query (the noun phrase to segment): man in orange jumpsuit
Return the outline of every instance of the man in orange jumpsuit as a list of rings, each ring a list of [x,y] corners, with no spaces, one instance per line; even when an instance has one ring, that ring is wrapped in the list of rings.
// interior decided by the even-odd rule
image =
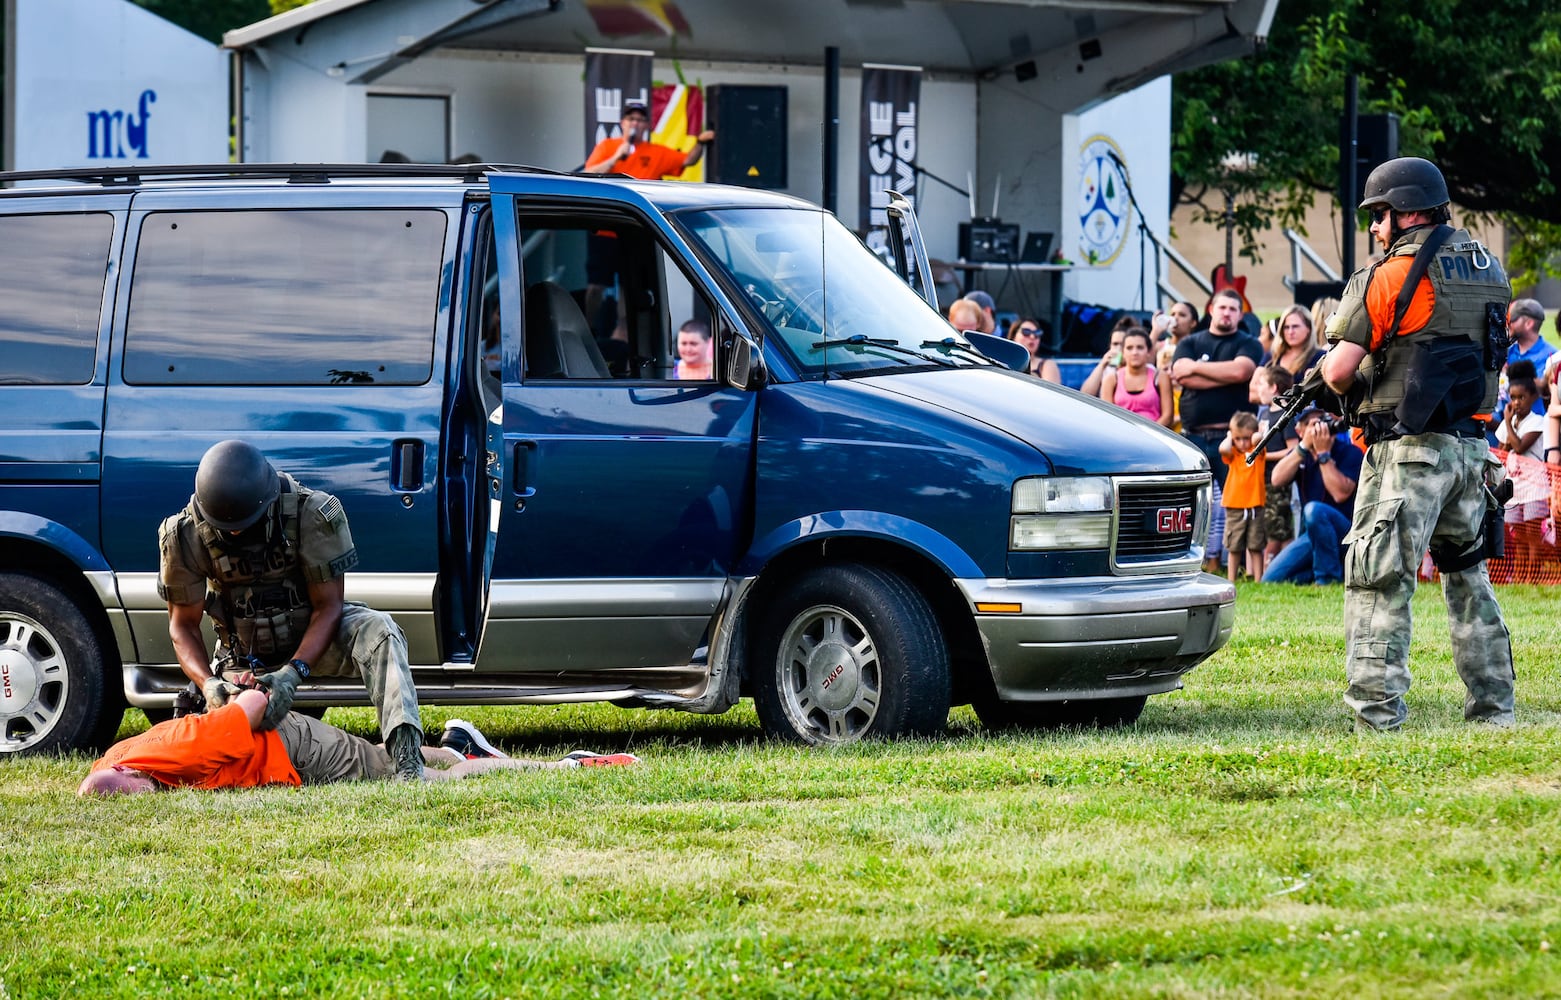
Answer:
[[[263,690],[247,689],[210,712],[173,719],[111,746],[78,787],[78,796],[128,794],[182,787],[205,789],[312,784],[360,780],[389,780],[396,769],[383,744],[375,744],[306,715],[288,713],[274,730],[261,728],[269,698]],[[631,764],[639,761],[632,755],[576,751],[557,761],[533,761],[507,757],[495,748],[468,722],[450,719],[440,748],[421,748],[426,763],[455,764],[447,769],[424,769],[423,780],[450,780],[498,769],[526,769]]]

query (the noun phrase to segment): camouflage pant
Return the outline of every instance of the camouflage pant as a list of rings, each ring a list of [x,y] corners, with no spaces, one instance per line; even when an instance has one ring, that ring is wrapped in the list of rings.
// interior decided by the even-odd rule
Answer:
[[[386,736],[399,725],[409,724],[422,733],[416,691],[410,668],[405,635],[389,614],[355,603],[346,603],[335,641],[312,667],[311,676],[361,676],[377,714],[381,735]]]
[[[1477,540],[1485,510],[1484,474],[1490,453],[1485,441],[1429,433],[1373,444],[1367,453],[1357,490],[1354,522],[1347,537],[1345,615],[1348,642],[1346,703],[1361,721],[1377,729],[1394,729],[1408,716],[1403,698],[1411,683],[1408,661],[1412,626],[1410,605],[1422,556],[1430,544],[1462,552]],[[1455,668],[1466,687],[1465,718],[1508,724],[1513,720],[1514,674],[1509,635],[1482,561],[1470,569],[1441,575],[1450,620]]]

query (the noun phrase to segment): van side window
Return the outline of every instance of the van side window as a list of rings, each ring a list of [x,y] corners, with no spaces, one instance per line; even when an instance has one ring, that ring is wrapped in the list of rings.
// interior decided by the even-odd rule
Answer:
[[[420,385],[431,377],[446,221],[443,211],[415,210],[288,210],[232,212],[159,212],[148,215],[141,228],[126,332],[123,378],[130,384],[267,385]]]
[[[522,212],[520,223],[524,309],[524,378],[528,381],[565,379],[659,381],[678,379],[710,380],[714,367],[712,338],[679,333],[684,326],[710,331],[711,306],[647,227],[621,217],[545,216]],[[686,341],[688,363],[680,360],[679,339]]]
[[[682,381],[712,381],[715,369],[715,342],[711,308],[706,298],[698,293],[693,285],[679,268],[674,258],[663,250],[660,254],[661,260],[660,276],[665,288],[665,328],[670,331],[668,355],[658,375]]]
[[[0,384],[83,384],[91,382],[94,372],[103,292],[113,228],[113,217],[106,213],[0,216]]]

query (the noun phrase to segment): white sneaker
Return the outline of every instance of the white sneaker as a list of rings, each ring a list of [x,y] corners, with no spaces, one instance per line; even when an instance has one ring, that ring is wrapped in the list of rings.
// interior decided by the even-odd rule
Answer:
[[[491,758],[506,758],[509,756],[490,743],[475,725],[460,719],[451,719],[446,722],[440,746],[464,759]]]

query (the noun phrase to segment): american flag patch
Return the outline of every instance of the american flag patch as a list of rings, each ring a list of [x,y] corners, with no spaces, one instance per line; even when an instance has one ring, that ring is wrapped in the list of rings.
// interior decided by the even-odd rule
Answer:
[[[332,533],[336,533],[345,518],[343,507],[337,497],[331,496],[319,509],[319,517]]]

